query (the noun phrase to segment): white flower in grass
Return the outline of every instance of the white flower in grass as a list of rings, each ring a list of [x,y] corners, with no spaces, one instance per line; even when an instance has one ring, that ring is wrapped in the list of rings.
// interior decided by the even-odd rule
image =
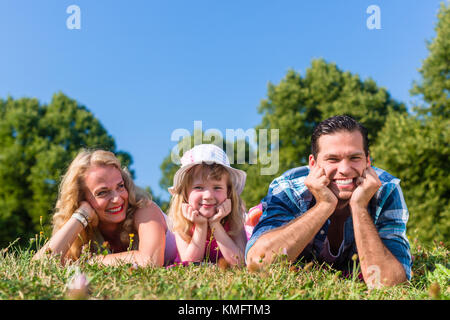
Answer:
[[[80,271],[78,267],[76,270],[74,274],[69,280],[67,284],[67,296],[69,299],[76,300],[80,300],[87,299],[89,294],[89,281],[85,274]]]

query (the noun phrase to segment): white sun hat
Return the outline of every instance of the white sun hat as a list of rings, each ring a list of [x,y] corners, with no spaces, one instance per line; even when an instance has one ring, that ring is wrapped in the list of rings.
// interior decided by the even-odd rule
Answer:
[[[195,165],[203,163],[210,164],[216,163],[222,165],[229,173],[233,184],[237,193],[240,195],[244,189],[246,178],[246,174],[244,171],[237,169],[231,167],[229,160],[225,152],[217,146],[213,144],[203,144],[195,146],[183,154],[181,160],[181,166],[175,174],[173,181],[173,186],[167,189],[172,195],[177,192],[186,172]]]

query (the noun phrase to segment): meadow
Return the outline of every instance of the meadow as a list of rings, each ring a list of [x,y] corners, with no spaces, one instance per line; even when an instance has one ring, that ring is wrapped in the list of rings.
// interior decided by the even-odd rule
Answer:
[[[292,264],[281,256],[274,264],[260,271],[253,271],[244,267],[229,267],[225,263],[178,266],[169,268],[139,267],[129,264],[113,267],[109,267],[86,263],[88,255],[83,256],[76,262],[62,266],[59,257],[52,256],[36,261],[32,260],[34,253],[45,241],[42,233],[31,240],[27,248],[17,246],[13,242],[6,248],[0,250],[0,300],[51,300],[74,299],[107,300],[114,299],[129,300],[329,300],[409,300],[450,299],[450,271],[448,261],[449,250],[445,244],[441,242],[426,246],[415,240],[411,242],[411,252],[413,256],[412,279],[408,282],[397,286],[369,290],[365,283],[357,277],[359,267],[355,259],[353,275],[344,277],[340,271],[335,270],[324,264],[299,262]],[[80,291],[74,287],[73,282],[76,277],[80,283],[80,275],[83,280]]]

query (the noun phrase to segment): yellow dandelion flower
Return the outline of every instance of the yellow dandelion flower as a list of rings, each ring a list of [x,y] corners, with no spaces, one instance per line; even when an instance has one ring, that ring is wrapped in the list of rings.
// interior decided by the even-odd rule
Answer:
[[[303,270],[307,271],[311,269],[313,267],[314,263],[312,261],[308,263],[304,266]]]
[[[256,263],[252,262],[251,263],[247,265],[247,268],[249,272],[256,272],[260,271],[260,269],[258,265]]]
[[[430,285],[428,292],[431,298],[438,299],[440,297],[440,293],[441,289],[438,283],[436,282],[435,282]]]
[[[223,258],[221,257],[218,261],[218,267],[222,270],[226,270],[229,266],[228,262]]]

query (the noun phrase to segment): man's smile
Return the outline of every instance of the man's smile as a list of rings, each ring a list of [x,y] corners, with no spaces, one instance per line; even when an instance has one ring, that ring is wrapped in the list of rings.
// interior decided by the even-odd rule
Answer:
[[[356,182],[356,178],[341,178],[339,179],[333,179],[331,180],[331,184],[336,186],[338,189],[345,190],[350,190],[354,188]]]
[[[341,185],[348,185],[353,183],[353,179],[351,178],[347,179],[337,179],[333,180],[336,184]]]

